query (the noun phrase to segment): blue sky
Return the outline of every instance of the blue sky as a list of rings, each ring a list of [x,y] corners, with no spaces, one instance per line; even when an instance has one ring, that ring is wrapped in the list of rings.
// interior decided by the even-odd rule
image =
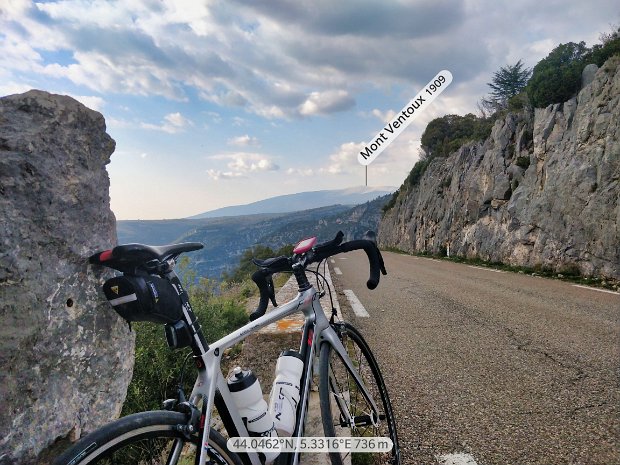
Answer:
[[[400,186],[418,157],[419,140],[428,120],[446,114],[476,112],[476,102],[487,93],[487,83],[498,68],[521,59],[531,67],[559,43],[584,40],[590,46],[620,21],[620,5],[615,1],[534,1],[450,0],[382,1],[354,0],[301,2],[297,0],[252,1],[248,0],[210,1],[196,0],[46,1],[0,0],[0,96],[36,89],[70,95],[104,115],[109,133],[118,143],[108,168],[111,182],[111,206],[118,219],[150,219],[187,217],[207,210],[300,191],[352,187],[364,184],[364,168],[357,161],[357,154],[391,116],[398,111],[441,69],[451,70],[454,82],[369,166],[369,186]]]

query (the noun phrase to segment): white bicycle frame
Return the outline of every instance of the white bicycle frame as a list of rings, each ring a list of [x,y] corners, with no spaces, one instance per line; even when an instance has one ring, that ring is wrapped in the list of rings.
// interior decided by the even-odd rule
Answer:
[[[302,338],[302,347],[307,346],[303,378],[304,383],[301,389],[299,407],[294,437],[303,437],[305,420],[307,413],[307,401],[313,374],[313,365],[317,347],[324,343],[330,344],[340,357],[357,384],[361,389],[363,395],[372,407],[374,415],[378,418],[378,411],[376,403],[364,385],[337,334],[331,326],[319,302],[319,294],[312,285],[309,289],[299,293],[293,300],[276,308],[254,321],[249,323],[205,348],[196,333],[193,341],[200,348],[202,364],[189,400],[196,406],[200,400],[206,404],[203,435],[201,442],[199,465],[206,465],[210,421],[215,402],[216,390],[221,397],[224,405],[227,410],[226,415],[233,422],[235,431],[227,432],[242,437],[249,436],[248,432],[230,393],[226,379],[221,370],[221,358],[225,350],[233,346],[264,327],[297,312],[302,312],[305,317],[305,328],[310,328],[312,332],[308,332],[309,337]],[[248,452],[247,459],[251,465],[262,465],[257,453]],[[183,444],[179,440],[171,457],[179,458]],[[299,461],[299,452],[293,454],[292,465],[297,465]],[[186,320],[190,321],[189,309],[183,308]]]

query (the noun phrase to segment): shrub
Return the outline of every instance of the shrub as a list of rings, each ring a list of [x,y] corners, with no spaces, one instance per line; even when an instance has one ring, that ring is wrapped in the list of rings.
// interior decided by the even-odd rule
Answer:
[[[521,168],[527,170],[530,164],[530,157],[528,156],[519,156],[521,157],[517,157],[515,164]]]
[[[390,199],[382,208],[382,215],[385,215],[389,210],[393,208],[399,195],[400,189],[397,189],[392,195]]]
[[[517,112],[527,107],[529,100],[526,92],[522,92],[508,99],[507,106],[508,111],[513,112]]]
[[[253,258],[264,259],[284,255],[292,255],[293,245],[286,245],[275,251],[268,247],[260,245],[245,250],[236,268],[229,273],[225,271],[222,275],[223,281],[235,283],[241,283],[250,279],[252,274],[256,271],[256,267],[252,261]]]
[[[572,42],[561,44],[550,52],[548,56],[542,60],[534,67],[531,78],[527,87],[527,92],[531,102],[536,108],[543,108],[554,103],[561,103],[573,97],[579,91],[581,83],[581,73],[585,65],[584,60],[589,52],[583,41],[577,44]]]
[[[587,63],[596,63],[599,67],[603,65],[607,59],[614,55],[620,55],[620,28],[618,28],[611,33],[601,35],[601,44],[594,45],[591,50],[586,59]]]
[[[421,138],[421,144],[427,158],[444,157],[455,151],[465,143],[477,140],[484,140],[490,135],[493,124],[495,120],[492,118],[479,118],[470,113],[464,116],[454,115],[448,115],[432,120],[427,126]]]

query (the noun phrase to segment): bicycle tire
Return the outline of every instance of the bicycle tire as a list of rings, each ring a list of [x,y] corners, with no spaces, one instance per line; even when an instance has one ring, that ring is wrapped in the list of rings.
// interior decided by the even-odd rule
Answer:
[[[194,464],[199,437],[196,433],[189,442],[175,427],[186,423],[186,414],[167,411],[154,411],[134,414],[115,421],[85,436],[55,460],[54,465],[88,465],[92,464],[105,465],[158,465],[167,463],[169,453],[176,440],[183,440],[183,451],[178,464]],[[239,457],[226,449],[226,439],[214,430],[210,428],[209,441],[209,457],[212,463],[218,465],[243,465]]]
[[[329,452],[332,465],[342,465],[350,454],[351,465],[364,464],[380,464],[401,465],[400,452],[397,436],[396,423],[386,387],[378,365],[368,345],[358,330],[348,323],[336,323],[331,326],[339,335],[340,339],[366,387],[370,392],[379,410],[380,419],[377,425],[369,424],[371,409],[337,352],[327,343],[321,344],[319,373],[320,377],[319,386],[320,406],[325,437],[345,436],[388,437],[394,442],[391,451],[386,453],[347,453]],[[336,396],[340,398],[347,411],[355,420],[356,425],[346,424],[336,400]],[[337,390],[332,387],[335,382]],[[330,379],[330,371],[334,377]]]

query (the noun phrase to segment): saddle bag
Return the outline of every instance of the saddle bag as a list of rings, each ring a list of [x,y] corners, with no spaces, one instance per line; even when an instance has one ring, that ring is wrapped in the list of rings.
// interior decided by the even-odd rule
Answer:
[[[102,287],[107,299],[119,315],[129,322],[137,322],[144,321],[164,324],[178,322],[183,316],[181,299],[175,288],[168,280],[152,275],[139,276],[129,275],[122,275],[107,280]]]

